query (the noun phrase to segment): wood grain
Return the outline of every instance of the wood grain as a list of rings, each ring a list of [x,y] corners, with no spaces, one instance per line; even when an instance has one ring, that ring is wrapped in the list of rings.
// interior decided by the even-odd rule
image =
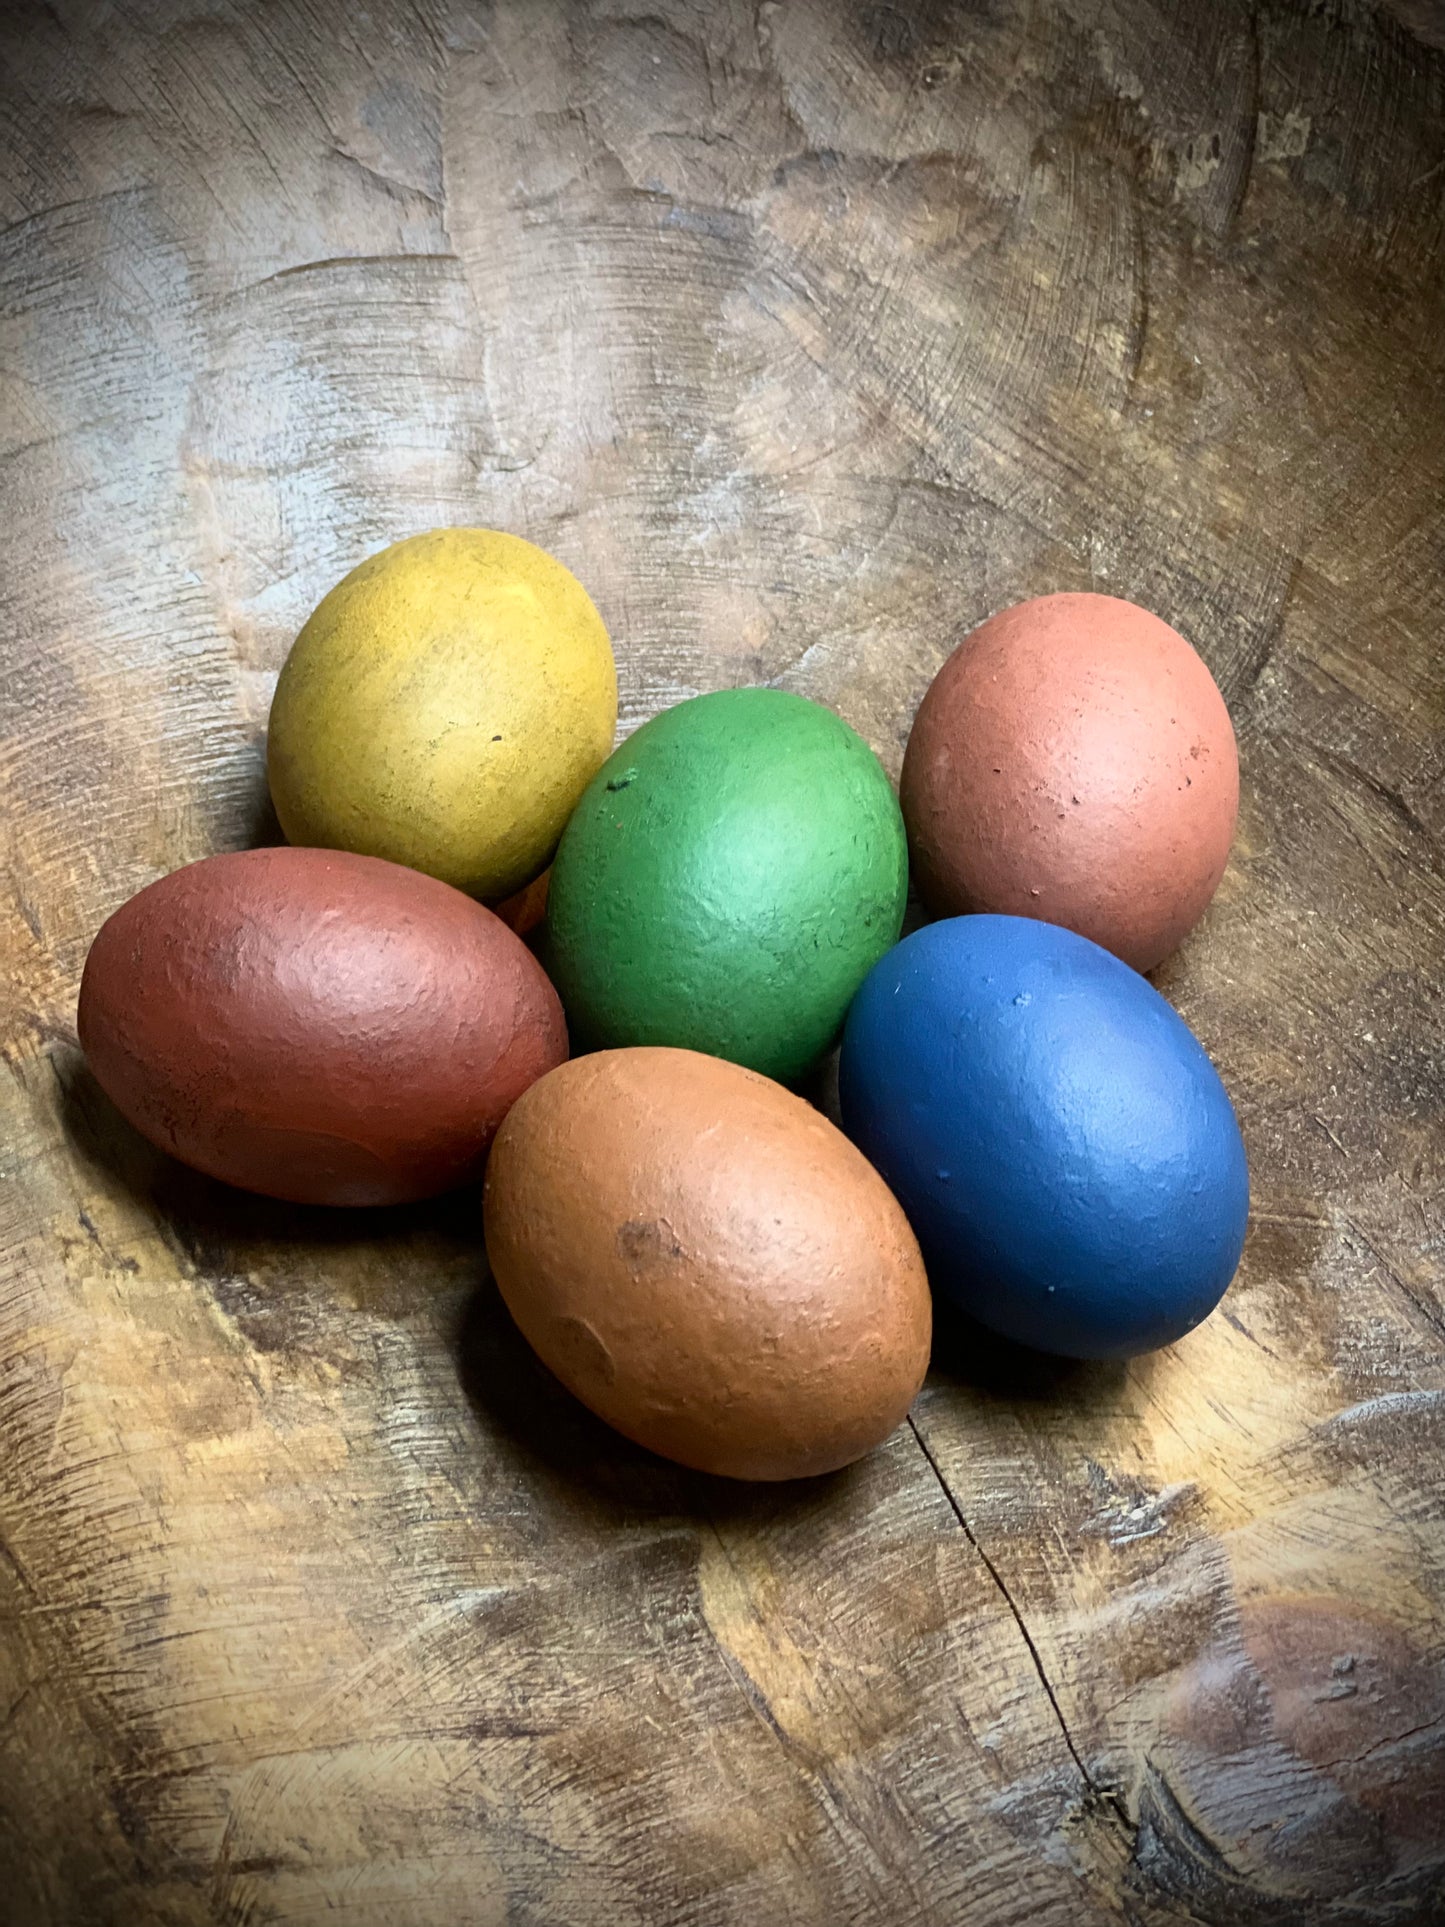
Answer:
[[[5,834],[0,1171],[0,1916],[19,1927],[770,1924],[1425,1923],[1445,1916],[1445,868],[1445,30],[1432,0],[1016,0],[883,6],[848,0],[371,1],[365,12],[320,0],[73,0],[8,10],[0,142]],[[167,868],[266,836],[263,725],[276,669],[308,608],[360,556],[411,530],[454,521],[512,527],[553,549],[586,580],[618,641],[626,728],[688,691],[771,680],[833,703],[897,770],[914,704],[958,636],[997,605],[1042,590],[1099,587],[1155,606],[1197,643],[1235,711],[1246,791],[1235,857],[1207,922],[1158,977],[1222,1065],[1252,1152],[1256,1207],[1243,1272],[1220,1313],[1178,1347],[1125,1368],[1051,1366],[948,1327],[911,1426],[854,1471],[803,1489],[734,1490],[653,1462],[592,1422],[530,1360],[485,1279],[476,1199],[364,1217],[295,1211],[215,1187],[152,1154],[108,1109],[73,1047],[74,994],[87,943],[109,909]]]

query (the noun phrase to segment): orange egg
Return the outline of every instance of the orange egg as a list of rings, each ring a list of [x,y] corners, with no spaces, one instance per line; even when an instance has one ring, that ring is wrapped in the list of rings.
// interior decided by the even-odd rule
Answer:
[[[743,1479],[785,1479],[837,1469],[869,1451],[903,1419],[928,1367],[932,1306],[919,1248],[898,1204],[868,1161],[820,1114],[780,1085],[731,1063],[675,1048],[631,1048],[580,1057],[539,1081],[513,1108],[494,1145],[485,1188],[486,1244],[494,1275],[517,1324],[543,1360],[584,1403],[630,1438],[688,1466]]]

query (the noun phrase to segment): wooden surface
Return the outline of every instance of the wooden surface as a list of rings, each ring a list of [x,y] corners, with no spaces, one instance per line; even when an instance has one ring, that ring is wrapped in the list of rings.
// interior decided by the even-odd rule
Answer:
[[[982,6],[659,0],[583,5],[60,0],[9,10],[0,157],[4,532],[4,1063],[0,1083],[0,1916],[8,1926],[541,1927],[1422,1923],[1445,1917],[1445,1059],[1445,23],[1433,1],[989,0]],[[152,1154],[102,1100],[74,1049],[73,999],[87,943],[105,913],[162,870],[269,833],[261,752],[271,682],[301,618],[337,575],[392,537],[448,521],[523,531],[581,572],[617,637],[627,726],[688,691],[768,679],[833,703],[897,770],[913,706],[947,650],[985,612],[1033,591],[1096,587],[1157,607],[1203,650],[1237,717],[1246,792],[1234,861],[1208,920],[1159,978],[1222,1066],[1253,1156],[1255,1211],[1243,1270],[1222,1311],[1179,1347],[1123,1368],[1052,1367],[946,1328],[913,1424],[852,1473],[803,1489],[741,1490],[679,1473],[609,1436],[531,1364],[484,1276],[476,1199],[374,1217],[305,1213],[224,1191]]]

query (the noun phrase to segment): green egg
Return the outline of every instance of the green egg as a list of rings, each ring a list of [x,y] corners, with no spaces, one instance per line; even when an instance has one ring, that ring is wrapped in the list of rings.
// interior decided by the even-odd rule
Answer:
[[[857,734],[828,709],[787,691],[751,687],[698,696],[655,717],[615,751],[588,786],[562,837],[553,868],[548,905],[547,960],[567,1009],[575,1049],[666,1044],[706,1052],[785,1081],[802,1075],[833,1041],[859,983],[900,934],[907,889],[906,837],[897,800],[875,755]]]

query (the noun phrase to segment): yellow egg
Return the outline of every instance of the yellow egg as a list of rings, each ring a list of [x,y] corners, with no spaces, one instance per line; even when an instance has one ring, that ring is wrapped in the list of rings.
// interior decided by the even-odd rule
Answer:
[[[324,597],[300,632],[280,675],[270,717],[267,770],[277,815],[290,842],[353,851],[407,864],[482,898],[501,898],[527,884],[547,864],[575,803],[612,746],[618,706],[615,666],[606,627],[586,592],[564,565],[522,538],[495,531],[458,528],[432,531],[399,542],[358,566]]]

